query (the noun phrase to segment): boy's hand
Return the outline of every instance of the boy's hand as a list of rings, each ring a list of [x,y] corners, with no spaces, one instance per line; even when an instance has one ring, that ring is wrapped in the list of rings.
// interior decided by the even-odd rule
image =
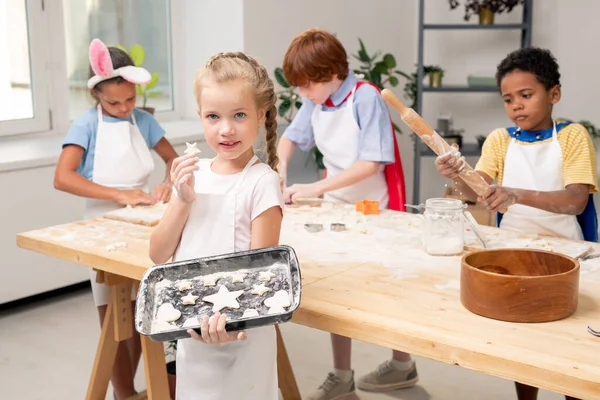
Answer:
[[[159,184],[154,187],[153,196],[157,202],[163,201],[162,202],[166,204],[169,200],[171,196],[172,190],[170,185],[164,182]]]
[[[435,164],[437,169],[439,173],[446,177],[450,179],[455,179],[460,173],[464,168],[466,164],[465,158],[460,154],[458,145],[452,144],[452,151],[436,158]]]
[[[489,211],[496,212],[507,208],[517,202],[517,193],[516,189],[511,188],[491,185],[483,196],[478,197],[478,201],[483,203]]]
[[[217,311],[210,319],[206,316],[202,319],[201,330],[202,336],[198,335],[193,329],[187,331],[192,337],[192,338],[198,341],[208,344],[215,345],[227,343],[239,340],[246,340],[247,336],[244,331],[232,332],[227,332],[225,329],[227,318],[226,314],[222,314]]]
[[[284,190],[284,199],[286,204],[291,204],[295,202],[299,198],[315,198],[320,196],[321,194],[318,189],[316,183],[310,184],[295,184],[291,186]]]
[[[197,164],[199,160],[194,154],[190,154],[179,157],[174,160],[171,167],[170,178],[173,183],[174,188],[176,189],[180,199],[184,202],[190,204],[194,202],[196,198],[196,195],[194,189],[195,184],[194,173],[200,169],[196,164]]]

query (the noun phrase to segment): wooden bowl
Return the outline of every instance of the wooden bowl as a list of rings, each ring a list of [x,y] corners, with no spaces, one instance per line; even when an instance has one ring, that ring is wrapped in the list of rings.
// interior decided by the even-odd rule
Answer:
[[[562,319],[573,314],[577,309],[580,267],[578,261],[563,254],[538,250],[522,249],[497,249],[495,250],[483,250],[465,254],[462,258],[460,291],[461,301],[464,307],[473,313],[494,319],[512,322],[546,322]]]

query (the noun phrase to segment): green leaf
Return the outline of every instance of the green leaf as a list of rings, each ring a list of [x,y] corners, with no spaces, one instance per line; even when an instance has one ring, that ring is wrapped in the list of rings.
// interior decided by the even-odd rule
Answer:
[[[384,55],[383,60],[387,67],[391,69],[396,67],[396,62],[395,58],[391,53],[390,55],[389,53]]]
[[[381,62],[381,61],[377,63],[376,62],[374,69],[374,71],[378,72],[380,74],[387,74],[388,72],[388,68],[385,62]]]
[[[163,94],[162,92],[154,91],[156,92],[151,92],[147,93],[148,97],[151,98],[157,98],[162,96]]]
[[[371,82],[379,87],[381,87],[381,74],[378,72],[374,70],[373,70],[370,75],[370,80]]]
[[[278,67],[276,69],[275,67],[274,75],[278,83],[278,84],[284,88],[290,88],[291,86],[287,81],[285,78],[282,68]]]
[[[145,52],[142,46],[138,44],[136,44],[131,47],[129,54],[131,57],[133,61],[135,66],[138,67],[142,65],[145,59]]]
[[[403,134],[403,133],[396,123],[392,122],[393,127],[395,131],[401,134]]]
[[[137,85],[136,86],[136,93],[139,95],[144,95],[147,91],[147,84],[139,84]]]
[[[119,44],[115,44],[117,45],[113,46],[123,51],[128,54],[128,53],[127,49],[123,46]]]
[[[367,54],[367,52],[363,42],[361,38],[358,38],[360,46],[360,51],[361,51],[365,54]]]
[[[358,53],[359,59],[362,63],[363,62],[367,63],[371,61],[369,55],[368,57],[367,53],[362,50],[359,50]]]
[[[286,99],[280,104],[278,108],[278,112],[279,116],[283,116],[289,110],[291,106],[291,101]]]
[[[300,101],[296,101],[295,103],[295,107],[299,110],[302,106],[304,104]]]
[[[411,76],[404,72],[399,70],[397,70],[393,71],[397,74],[398,74],[410,80],[411,78]]]
[[[392,87],[396,87],[399,83],[399,82],[398,78],[394,76],[390,76],[389,81],[392,86]]]
[[[160,74],[157,72],[155,72],[151,74],[151,79],[149,83],[147,84],[147,88],[148,90],[153,89],[157,85],[159,78]]]

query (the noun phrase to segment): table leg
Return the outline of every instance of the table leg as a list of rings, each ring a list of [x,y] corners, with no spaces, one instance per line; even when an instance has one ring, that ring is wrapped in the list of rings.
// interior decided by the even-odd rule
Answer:
[[[279,327],[275,325],[277,340],[277,360],[278,382],[281,393],[284,400],[293,400],[300,399],[300,395],[299,391],[292,367],[291,366],[285,346]]]
[[[152,342],[148,337],[142,335],[141,337],[142,349],[146,379],[148,400],[169,400],[170,396],[167,377],[166,363],[163,343]]]
[[[88,389],[86,400],[104,400],[110,379],[112,370],[118,347],[118,343],[115,339],[115,331],[116,331],[113,306],[112,301],[107,308],[106,314],[102,328],[101,335],[98,346]]]

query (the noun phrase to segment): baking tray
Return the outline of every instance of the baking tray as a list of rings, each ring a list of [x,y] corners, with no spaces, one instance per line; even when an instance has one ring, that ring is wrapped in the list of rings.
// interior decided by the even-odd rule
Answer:
[[[186,329],[193,329],[200,334],[200,326],[182,328],[183,323],[189,318],[196,317],[201,321],[204,315],[212,315],[212,303],[202,301],[203,297],[216,293],[221,285],[225,285],[229,291],[244,290],[243,294],[237,299],[240,309],[225,308],[220,311],[226,313],[230,319],[225,326],[228,331],[236,331],[281,323],[289,321],[301,302],[301,275],[298,260],[293,248],[283,245],[271,247],[162,264],[154,266],[146,271],[141,281],[137,295],[135,318],[136,331],[156,342],[163,342],[191,337]],[[156,331],[154,325],[157,311],[162,303],[170,303],[182,314],[171,329]],[[279,290],[287,290],[291,304],[284,313],[267,314],[268,307],[264,305],[264,300],[274,295]],[[181,299],[182,295],[188,294],[191,290],[181,291],[177,288],[177,282],[190,281],[192,285],[191,293],[199,297],[194,305],[184,305]],[[261,296],[249,293],[254,284],[262,284],[272,290]],[[230,274],[244,269],[248,274],[242,283],[232,283],[232,278]],[[212,286],[204,287],[203,278],[214,274],[224,275]],[[260,272],[271,270],[276,275],[267,282],[259,281]],[[256,317],[240,318],[247,308],[257,309],[260,315]]]

